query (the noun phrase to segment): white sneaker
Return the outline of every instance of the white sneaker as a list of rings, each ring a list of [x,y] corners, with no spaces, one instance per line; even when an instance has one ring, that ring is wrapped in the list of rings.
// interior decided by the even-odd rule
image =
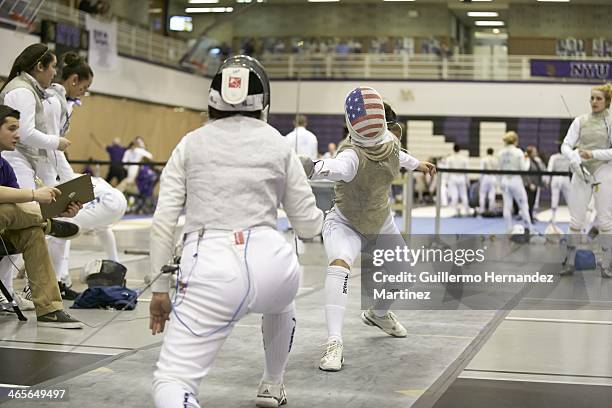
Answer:
[[[35,307],[32,301],[23,298],[17,293],[13,293],[13,299],[17,304],[21,311],[28,311],[35,310]],[[0,304],[2,304],[3,310],[10,312],[14,312],[12,306],[4,296],[0,292]]]
[[[361,317],[364,323],[371,326],[375,326],[379,328],[389,335],[396,337],[407,337],[407,331],[399,321],[393,312],[389,311],[387,313],[385,316],[381,317],[376,316],[371,309],[369,309],[362,313]]]
[[[23,297],[17,293],[13,293],[13,297],[21,311],[30,311],[35,310],[35,306],[33,302]]]
[[[341,370],[343,362],[343,344],[337,340],[333,340],[328,342],[326,346],[326,350],[324,355],[320,361],[319,369],[325,371],[329,371],[333,372]]]
[[[278,407],[287,403],[287,398],[284,384],[275,384],[262,381],[259,386],[257,395],[256,400],[256,407],[266,407],[274,408]]]

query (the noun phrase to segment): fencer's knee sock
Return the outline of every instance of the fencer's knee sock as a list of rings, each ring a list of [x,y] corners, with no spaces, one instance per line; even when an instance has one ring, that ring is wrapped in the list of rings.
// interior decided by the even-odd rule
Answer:
[[[600,243],[602,247],[603,252],[602,263],[602,268],[608,268],[612,263],[612,230],[608,230],[606,231],[600,231],[599,237]]]
[[[8,291],[12,294],[13,293],[13,285],[14,269],[12,265],[8,256],[4,257],[0,263],[0,279]]]
[[[570,228],[567,237],[566,235],[567,243],[566,264],[571,265],[575,265],[576,248],[580,241],[580,232],[576,230]]]
[[[68,262],[70,247],[70,241],[47,236],[47,244],[49,253],[56,275],[58,281],[66,282],[69,278],[69,269]]]
[[[556,216],[557,208],[551,208],[551,218],[550,222],[553,223],[555,222]]]
[[[200,408],[199,402],[194,394],[186,389],[183,385],[177,382],[154,382],[153,389],[153,393],[154,403],[156,408]]]
[[[284,373],[293,341],[296,327],[295,310],[292,306],[290,311],[279,314],[264,314],[262,317],[262,328],[265,357],[265,364],[264,368],[263,381],[278,384],[282,383]]]
[[[327,271],[327,275],[325,283],[325,307],[328,335],[328,340],[337,340],[342,341],[342,330],[343,322],[348,296],[348,279],[350,271],[348,269],[338,266],[328,266]]]
[[[102,245],[106,253],[108,259],[109,259],[119,263],[119,259],[115,236],[111,228],[109,227],[104,229],[96,230],[96,235],[98,239]]]

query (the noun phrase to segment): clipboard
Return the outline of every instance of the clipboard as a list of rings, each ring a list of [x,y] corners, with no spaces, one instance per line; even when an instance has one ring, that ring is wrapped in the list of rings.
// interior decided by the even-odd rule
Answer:
[[[70,202],[74,202],[79,201],[82,205],[95,199],[92,185],[91,175],[87,174],[78,177],[67,182],[55,186],[53,186],[61,191],[61,195],[54,202],[47,204],[39,203],[43,219],[53,218],[58,216],[66,210]]]

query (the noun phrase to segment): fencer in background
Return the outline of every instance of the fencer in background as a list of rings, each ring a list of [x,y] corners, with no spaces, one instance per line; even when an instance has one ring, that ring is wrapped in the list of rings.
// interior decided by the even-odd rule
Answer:
[[[551,217],[550,222],[554,223],[556,219],[556,215],[558,207],[560,195],[562,195],[565,202],[568,204],[570,188],[570,179],[568,176],[558,175],[556,176],[546,177],[546,183],[550,185],[551,195]],[[565,172],[569,173],[569,161],[565,156],[560,153],[555,153],[550,157],[547,168],[548,172]]]
[[[397,246],[404,247],[405,243],[393,219],[389,201],[389,193],[392,181],[399,173],[400,167],[435,174],[435,167],[430,163],[422,162],[402,151],[398,138],[387,129],[383,99],[377,91],[368,87],[359,87],[348,93],[345,102],[345,118],[350,136],[341,143],[335,158],[314,162],[306,157],[300,157],[307,175],[314,180],[335,180],[335,206],[326,217],[323,229],[323,239],[328,261],[325,284],[325,310],[328,335],[325,353],[320,361],[319,368],[325,371],[338,371],[342,368],[344,347],[342,335],[343,322],[348,298],[348,281],[351,269],[361,252],[363,241],[384,235],[388,236]],[[377,302],[360,316],[365,324],[377,327],[393,337],[405,337],[408,333],[390,309],[392,301],[383,300]]]
[[[456,209],[458,215],[470,215],[470,210],[467,192],[469,182],[467,173],[448,173],[448,192],[450,200],[450,205]],[[453,148],[453,153],[446,158],[446,167],[450,169],[467,169],[468,165],[468,161],[466,157],[460,153],[461,147],[456,143]]]
[[[299,160],[282,135],[266,122],[270,101],[269,81],[266,72],[256,59],[246,56],[235,56],[226,60],[213,78],[208,99],[209,122],[184,137],[174,150],[162,174],[159,198],[151,230],[151,266],[154,279],[150,307],[150,327],[153,334],[162,332],[169,320],[154,377],[153,392],[155,405],[160,408],[199,407],[197,399],[199,385],[210,369],[223,343],[237,322],[249,312],[261,313],[265,356],[264,372],[256,398],[256,406],[276,407],[287,402],[283,378],[296,326],[294,301],[299,285],[299,263],[293,248],[277,230],[277,208],[280,203],[298,236],[312,238],[321,232],[323,213],[315,206],[315,199]],[[172,259],[176,224],[184,208],[186,210],[182,256],[174,301],[169,298],[169,276],[160,274],[161,268]]]
[[[567,239],[567,255],[560,275],[571,275],[575,269],[576,246],[579,244],[581,231],[586,225],[588,221],[587,216],[589,203],[593,197],[597,216],[597,223],[599,230],[599,238],[603,251],[603,256],[600,268],[601,275],[605,278],[612,278],[612,119],[612,115],[609,110],[612,96],[612,84],[606,84],[591,88],[590,104],[591,112],[576,118],[572,123],[561,146],[561,153],[569,160],[572,173],[568,203],[571,218],[569,232]]]
[[[511,233],[513,225],[512,220],[512,214],[513,202],[516,201],[524,226],[533,232],[532,222],[530,217],[526,191],[521,175],[501,175],[501,186],[503,197],[503,216],[506,223],[508,233]],[[513,131],[509,131],[503,137],[503,141],[506,145],[498,152],[499,166],[499,170],[525,171],[529,169],[530,163],[529,159],[525,154],[518,146],[518,134]]]
[[[496,208],[496,199],[497,184],[498,177],[493,174],[481,174],[480,178],[479,193],[479,211],[481,215],[488,209],[489,212],[495,212]],[[494,155],[494,151],[491,147],[486,150],[487,155],[481,159],[480,164],[481,170],[497,170],[499,167],[498,159]]]

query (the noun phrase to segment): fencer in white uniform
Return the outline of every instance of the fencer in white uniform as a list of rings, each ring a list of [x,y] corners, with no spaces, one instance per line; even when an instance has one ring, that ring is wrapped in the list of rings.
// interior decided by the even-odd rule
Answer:
[[[277,230],[277,207],[281,204],[297,234],[306,239],[320,234],[324,214],[315,206],[315,199],[299,159],[278,131],[266,123],[269,106],[269,82],[262,66],[254,58],[234,55],[224,62],[213,79],[208,100],[210,121],[200,128],[186,135],[176,147],[162,173],[159,198],[151,229],[151,264],[153,277],[150,326],[153,334],[164,331],[166,319],[170,318],[154,376],[153,391],[155,406],[160,408],[199,407],[197,399],[199,385],[210,369],[223,343],[236,323],[249,312],[261,313],[265,355],[264,373],[258,390],[256,406],[273,407],[287,403],[283,378],[296,325],[294,302],[299,283],[299,263],[293,248]],[[160,274],[160,269],[172,259],[176,225],[182,210],[186,209],[182,256],[174,301],[169,298],[169,276]]]
[[[501,186],[503,197],[503,216],[506,223],[508,233],[511,233],[513,225],[512,222],[512,212],[513,202],[516,201],[519,211],[521,217],[525,226],[533,231],[532,221],[530,217],[526,192],[521,175],[501,175]],[[517,147],[518,141],[518,134],[513,131],[508,131],[503,138],[505,145],[498,153],[499,167],[500,170],[525,171],[529,169],[530,165],[529,160],[521,149]]]
[[[550,222],[554,224],[556,217],[560,195],[562,195],[566,203],[569,203],[570,182],[570,178],[567,176],[558,175],[550,177],[551,201],[551,213],[552,213]],[[551,172],[569,172],[569,168],[570,164],[568,159],[560,153],[556,153],[551,156],[548,163],[547,170]]]
[[[343,363],[343,349],[342,329],[348,296],[348,279],[353,265],[360,254],[363,240],[367,237],[387,235],[397,246],[404,247],[405,243],[393,219],[388,196],[392,181],[399,173],[400,167],[435,174],[435,168],[432,164],[420,161],[401,150],[398,138],[387,130],[383,101],[379,93],[370,87],[359,87],[348,94],[345,103],[345,117],[350,136],[340,144],[336,157],[313,162],[309,158],[301,157],[305,170],[312,180],[322,179],[335,181],[335,206],[326,217],[323,229],[323,238],[328,261],[325,285],[325,308],[328,336],[325,352],[318,367],[325,371],[339,371]],[[379,301],[361,315],[365,324],[378,327],[393,337],[404,337],[408,334],[393,312],[389,311],[392,301]]]
[[[46,127],[51,134],[55,134],[65,137],[69,131],[71,118],[75,104],[80,105],[79,99],[87,92],[93,80],[93,72],[83,57],[73,52],[68,52],[62,56],[62,62],[60,66],[60,82],[52,84],[46,91],[47,97],[43,100],[43,104]],[[45,186],[54,186],[68,181],[74,178],[73,170],[67,160],[63,151],[48,148],[41,150],[36,165],[36,176]],[[58,281],[69,287],[71,286],[68,263],[71,241],[48,237],[47,241],[50,255]],[[60,283],[60,288],[63,293],[65,289]]]
[[[493,174],[482,174],[480,178],[479,193],[479,211],[481,214],[485,212],[487,207],[487,200],[488,202],[488,208],[489,212],[494,212],[496,209],[496,204],[495,200],[497,188],[497,184],[498,177]],[[499,167],[498,159],[494,155],[494,150],[491,148],[487,148],[487,156],[481,159],[480,166],[481,170],[497,170]]]
[[[449,173],[448,178],[448,192],[450,200],[450,205],[456,209],[458,215],[469,215],[470,210],[467,191],[469,182],[467,173]],[[453,148],[454,152],[446,158],[446,167],[452,169],[467,169],[468,165],[468,161],[466,157],[460,153],[460,145],[455,144]]]
[[[586,226],[589,203],[593,197],[597,216],[597,223],[599,230],[599,238],[603,251],[603,256],[601,264],[601,275],[605,278],[612,278],[612,115],[609,110],[612,96],[612,85],[607,84],[592,88],[590,101],[591,107],[591,113],[580,116],[573,121],[568,131],[561,147],[561,153],[569,160],[572,174],[568,204],[571,219],[567,244],[567,254],[561,274],[568,275],[574,273],[576,248],[580,241],[581,230]]]

